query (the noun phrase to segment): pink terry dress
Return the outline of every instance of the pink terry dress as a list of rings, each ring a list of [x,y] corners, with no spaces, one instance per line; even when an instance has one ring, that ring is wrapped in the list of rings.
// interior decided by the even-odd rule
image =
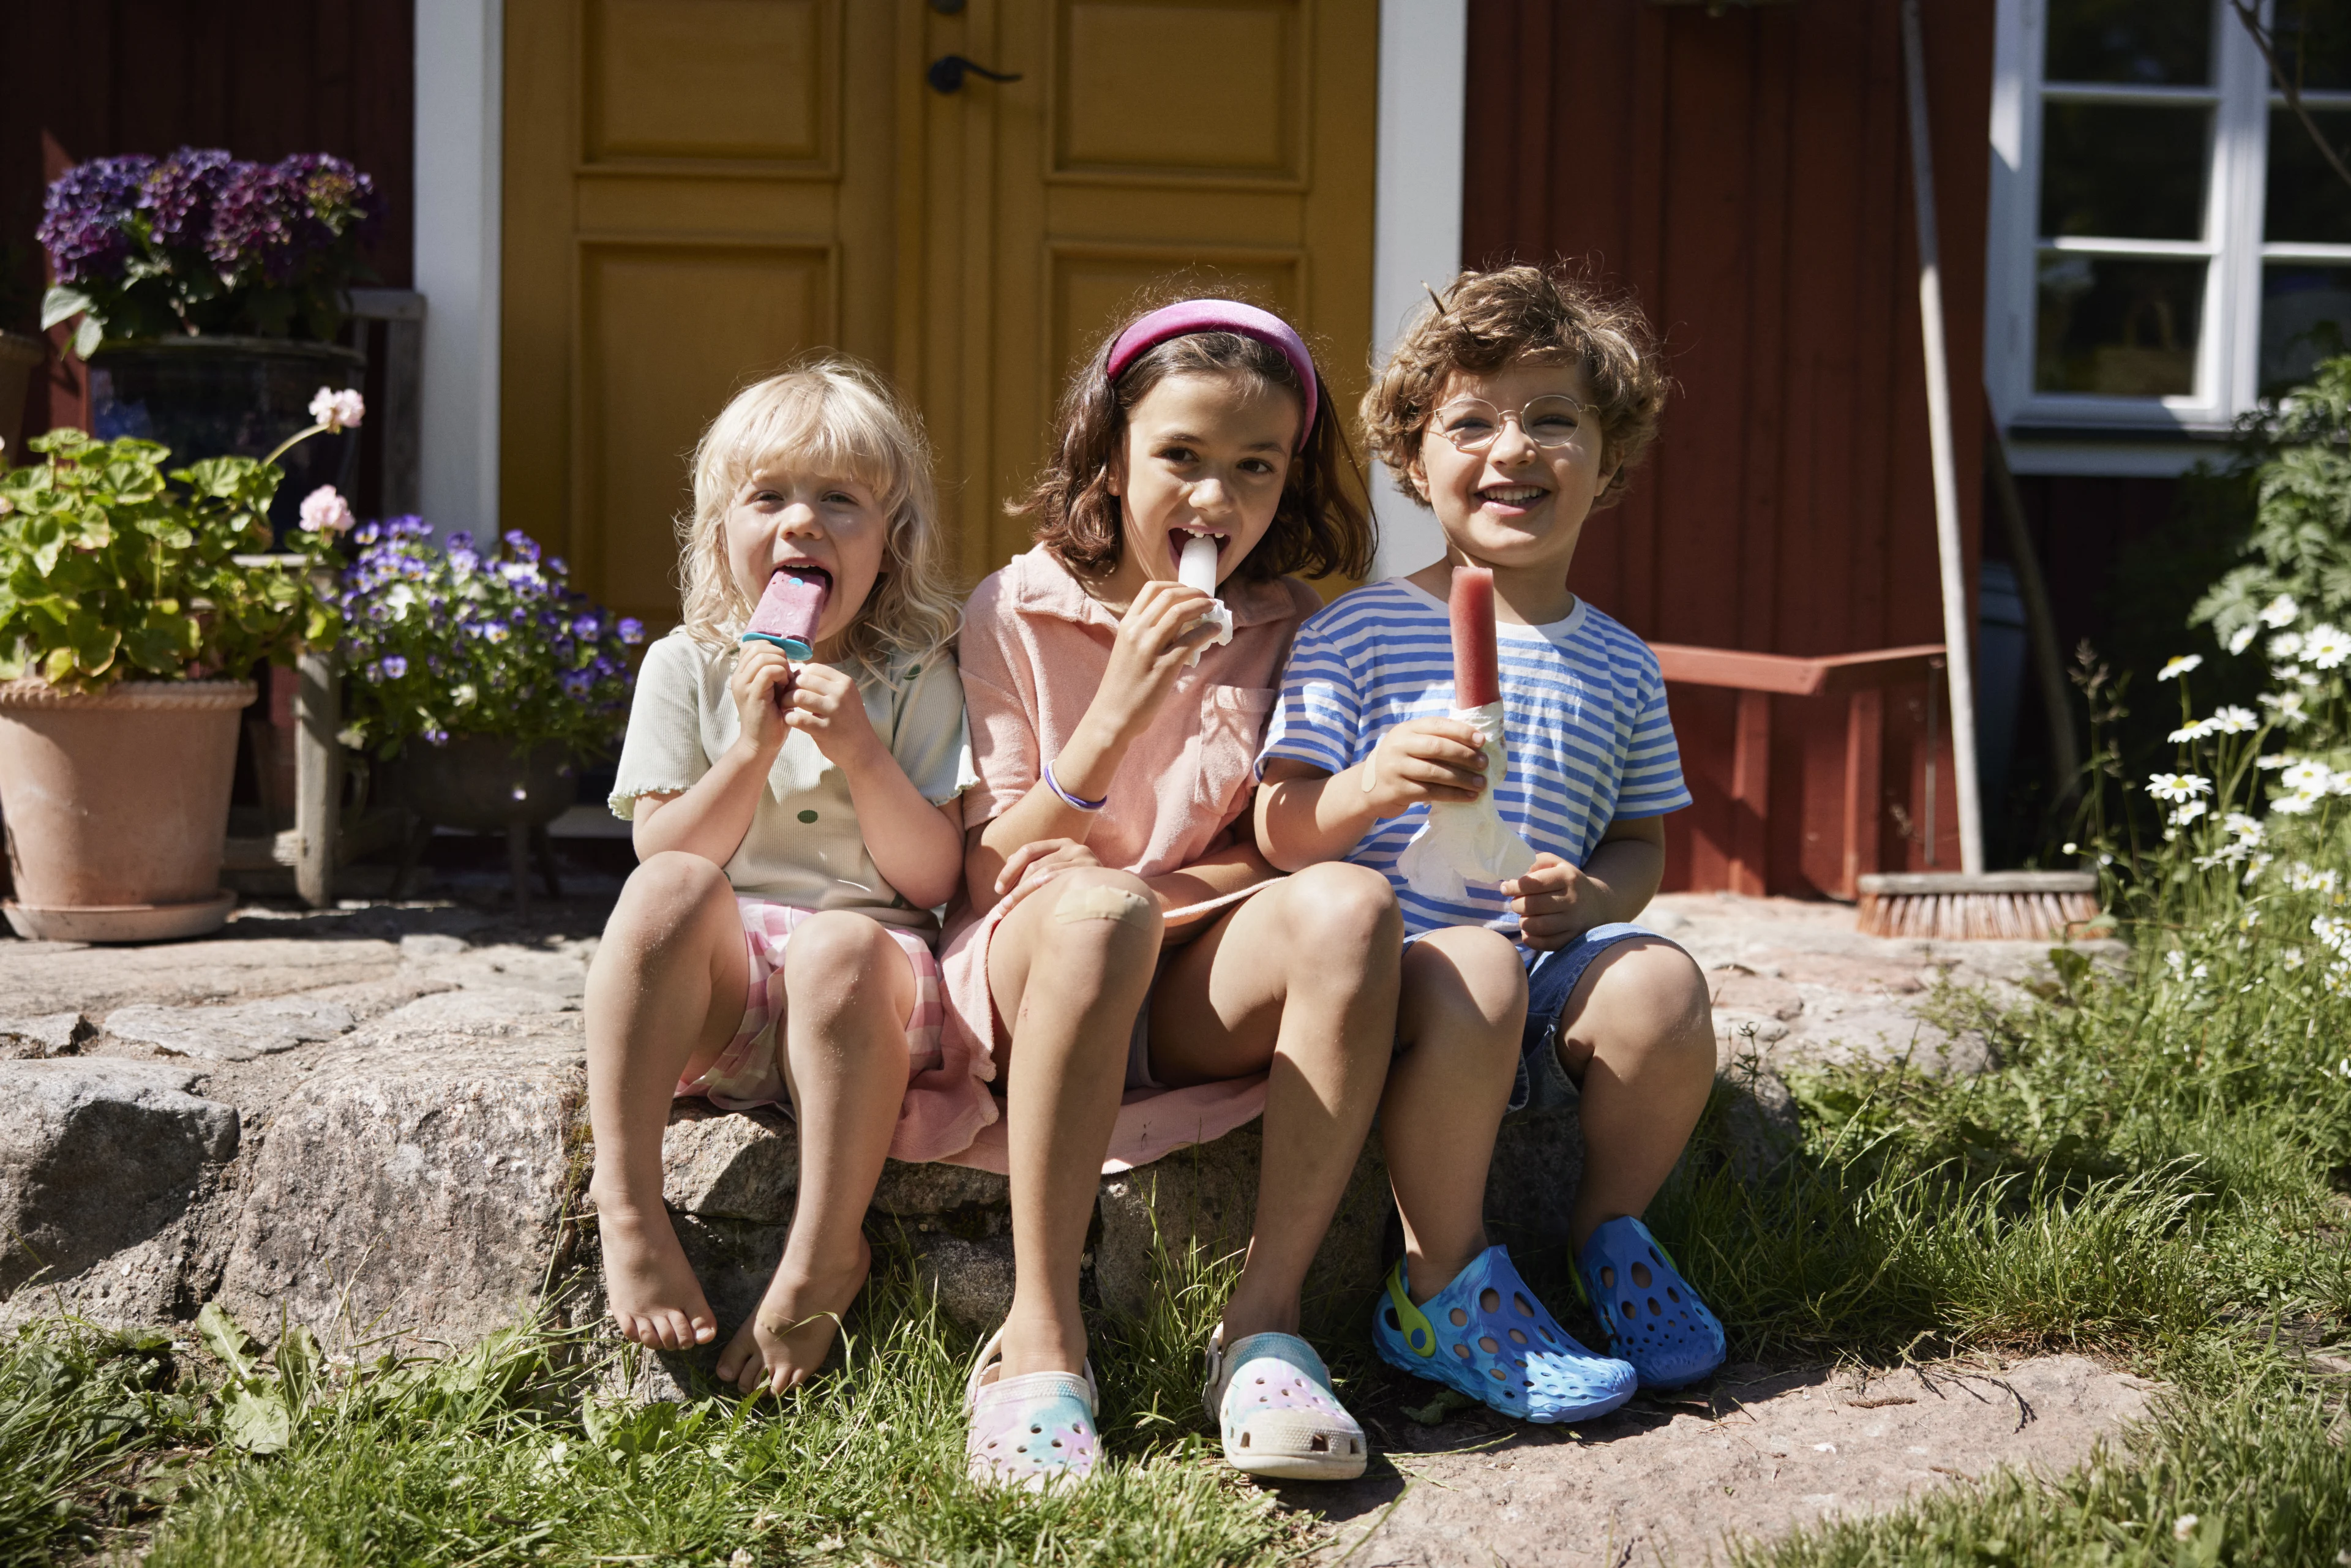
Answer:
[[[1224,597],[1236,622],[1231,643],[1209,647],[1178,680],[1153,725],[1125,756],[1087,841],[1102,864],[1148,877],[1175,872],[1232,842],[1252,798],[1255,760],[1295,629],[1322,603],[1311,587],[1287,576],[1269,582],[1228,582]],[[992,820],[1023,798],[1040,778],[1040,757],[1056,756],[1081,720],[1105,673],[1118,622],[1048,549],[1036,546],[980,583],[967,605],[958,652],[978,784],[964,795],[966,829]],[[987,1089],[1001,1025],[988,994],[987,950],[1004,905],[977,917],[962,903],[950,911],[939,956],[946,1010],[942,1040],[946,1070],[935,1081],[960,1079],[971,1091],[928,1157],[1006,1172],[1007,1146],[996,1101]],[[1128,1090],[1103,1166],[1109,1172],[1147,1164],[1183,1145],[1209,1141],[1260,1114],[1265,1102],[1264,1075],[1185,1088]]]

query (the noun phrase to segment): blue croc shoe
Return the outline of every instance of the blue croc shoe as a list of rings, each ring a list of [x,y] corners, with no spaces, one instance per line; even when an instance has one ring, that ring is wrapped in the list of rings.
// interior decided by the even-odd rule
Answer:
[[[1636,1374],[1625,1362],[1593,1354],[1557,1323],[1514,1269],[1504,1248],[1496,1245],[1479,1257],[1439,1293],[1419,1307],[1409,1301],[1403,1260],[1393,1266],[1372,1326],[1374,1347],[1384,1361],[1406,1373],[1442,1384],[1508,1415],[1541,1424],[1595,1416],[1624,1405],[1637,1390]]]
[[[1640,1219],[1623,1216],[1600,1226],[1589,1239],[1578,1260],[1578,1279],[1598,1320],[1611,1336],[1610,1350],[1636,1368],[1643,1387],[1676,1387],[1712,1374],[1726,1359],[1725,1332]]]

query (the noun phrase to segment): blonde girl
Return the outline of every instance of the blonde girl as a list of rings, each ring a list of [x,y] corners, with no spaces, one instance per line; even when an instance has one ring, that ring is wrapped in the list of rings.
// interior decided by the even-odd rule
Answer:
[[[801,1166],[796,1214],[772,1283],[719,1356],[718,1376],[747,1392],[785,1389],[816,1371],[870,1267],[861,1225],[887,1155],[939,1142],[934,1078],[943,1071],[935,915],[960,880],[962,792],[972,780],[962,693],[950,649],[958,614],[917,417],[862,366],[831,357],[808,362],[742,391],[709,426],[694,458],[694,511],[680,522],[684,624],[650,648],[639,676],[611,809],[632,823],[640,865],[623,889],[588,978],[586,1013],[595,1201],[611,1312],[624,1338],[672,1351],[713,1342],[720,1328],[663,1207],[661,1146],[673,1097],[699,1094],[727,1109],[780,1103],[798,1119]],[[808,661],[740,634],[773,574],[830,581]]]
[[[980,780],[967,806],[968,906],[953,918],[944,958],[952,1036],[991,1056],[1003,1073],[1003,1119],[992,1147],[1010,1178],[1017,1283],[1009,1320],[982,1355],[969,1391],[969,1469],[979,1480],[1038,1486],[1086,1476],[1097,1453],[1077,1274],[1100,1175],[1265,1117],[1260,1197],[1246,1263],[1209,1349],[1207,1402],[1231,1462],[1254,1473],[1332,1479],[1361,1474],[1367,1445],[1299,1328],[1301,1286],[1355,1162],[1384,1081],[1394,1032],[1401,925],[1385,880],[1339,862],[1276,879],[1249,831],[1254,758],[1293,631],[1321,600],[1290,572],[1363,574],[1372,556],[1369,521],[1350,497],[1352,461],[1305,343],[1280,317],[1234,301],[1190,299],[1130,319],[1080,373],[1061,407],[1056,455],[1029,500],[1039,542],[975,591],[959,647]],[[1216,594],[1177,580],[1180,552],[1199,536],[1214,541]]]

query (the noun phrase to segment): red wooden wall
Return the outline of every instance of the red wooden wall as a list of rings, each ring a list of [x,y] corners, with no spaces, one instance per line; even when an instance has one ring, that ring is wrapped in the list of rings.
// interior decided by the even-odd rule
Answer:
[[[1811,656],[1941,641],[1897,0],[1801,0],[1707,16],[1703,7],[1622,0],[1471,0],[1464,250],[1473,264],[1567,256],[1634,290],[1667,341],[1677,388],[1659,443],[1624,505],[1588,526],[1572,579],[1579,592],[1650,640]],[[1972,580],[1980,513],[1981,325],[1993,7],[1974,0],[1924,0],[1959,472]],[[1775,698],[1770,785],[1770,890],[1826,892],[1841,880],[1844,704]],[[1669,887],[1726,887],[1733,828],[1731,693],[1679,686],[1670,695],[1696,807],[1669,820]],[[1924,685],[1888,694],[1881,870],[1924,869]],[[1959,864],[1946,726],[1934,862]]]
[[[413,0],[72,0],[61,5],[24,0],[5,7],[0,28],[0,326],[28,330],[42,283],[42,257],[33,236],[47,181],[75,161],[125,152],[164,153],[182,144],[225,148],[239,157],[270,161],[297,152],[326,152],[348,158],[374,178],[389,206],[368,253],[382,287],[409,287],[413,256]],[[47,399],[37,390],[26,418],[27,434],[81,418],[78,367],[60,364],[52,354]]]

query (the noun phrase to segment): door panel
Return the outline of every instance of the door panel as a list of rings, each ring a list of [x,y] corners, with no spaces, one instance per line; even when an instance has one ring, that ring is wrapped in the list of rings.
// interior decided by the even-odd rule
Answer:
[[[1232,292],[1285,312],[1307,332],[1342,409],[1361,396],[1369,340],[1377,0],[972,0],[952,16],[920,0],[507,0],[502,519],[569,556],[581,588],[660,628],[675,622],[674,517],[688,503],[685,453],[736,386],[804,350],[838,347],[890,372],[923,410],[937,451],[940,489],[974,579],[1025,548],[1029,526],[1003,508],[1032,481],[1063,379],[1139,292],[1175,276],[1188,291]],[[940,96],[924,85],[927,63],[952,51],[1023,77]]]

